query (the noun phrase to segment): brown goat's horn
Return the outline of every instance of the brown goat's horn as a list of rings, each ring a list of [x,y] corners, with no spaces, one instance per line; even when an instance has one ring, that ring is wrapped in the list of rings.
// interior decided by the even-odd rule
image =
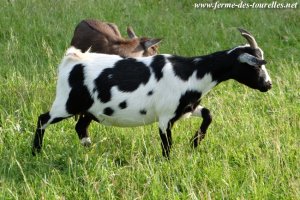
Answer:
[[[137,38],[137,37],[132,27],[130,26],[128,26],[127,29],[127,33],[130,39]]]
[[[258,48],[258,47],[257,43],[255,39],[250,32],[247,31],[241,28],[238,28],[238,29],[243,37],[245,37],[248,42],[250,45],[250,47],[254,48]]]

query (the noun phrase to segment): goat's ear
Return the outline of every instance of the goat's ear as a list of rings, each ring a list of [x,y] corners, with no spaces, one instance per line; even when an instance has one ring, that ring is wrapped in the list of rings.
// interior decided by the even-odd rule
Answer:
[[[161,42],[162,39],[154,38],[156,39],[147,39],[144,43],[145,49],[147,49],[155,45],[156,45]]]
[[[241,54],[238,58],[239,61],[243,63],[246,63],[252,66],[258,66],[265,65],[267,62],[264,60],[256,57],[247,53],[242,53],[244,54]]]
[[[137,37],[134,31],[133,32],[133,28],[130,26],[128,26],[127,29],[127,33],[129,38],[132,39],[137,38]]]

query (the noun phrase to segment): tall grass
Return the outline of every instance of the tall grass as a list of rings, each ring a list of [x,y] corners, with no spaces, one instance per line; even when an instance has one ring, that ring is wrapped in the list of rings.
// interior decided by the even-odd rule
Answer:
[[[195,9],[192,1],[175,2],[168,0],[142,2],[138,1],[73,1],[1,0],[0,5],[0,178],[0,199],[300,199],[300,161],[299,157],[300,141],[300,106],[299,21],[300,15],[299,8],[294,10],[249,9],[243,10],[236,9],[208,10]],[[46,131],[43,154],[33,158],[30,149],[38,115],[48,110],[54,97],[57,65],[69,44],[76,24],[84,18],[94,18],[117,23],[124,36],[126,25],[132,25],[137,34],[164,38],[160,49],[161,53],[170,53],[189,56],[206,54],[216,51],[230,48],[245,42],[235,27],[244,27],[253,33],[264,52],[274,87],[269,93],[260,93],[232,81],[221,84],[203,99],[202,104],[212,111],[214,118],[206,137],[197,150],[191,150],[189,141],[202,120],[194,119],[178,121],[173,130],[174,144],[169,162],[161,156],[160,142],[157,125],[134,128],[123,128],[107,127],[94,123],[89,127],[93,144],[91,148],[83,148],[80,144],[74,129],[75,121],[70,119],[49,127]]]

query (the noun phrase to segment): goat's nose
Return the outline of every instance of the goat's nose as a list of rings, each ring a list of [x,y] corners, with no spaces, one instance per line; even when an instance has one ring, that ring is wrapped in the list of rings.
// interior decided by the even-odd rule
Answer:
[[[271,89],[272,87],[272,83],[273,82],[270,81],[266,82],[266,85],[268,89]]]

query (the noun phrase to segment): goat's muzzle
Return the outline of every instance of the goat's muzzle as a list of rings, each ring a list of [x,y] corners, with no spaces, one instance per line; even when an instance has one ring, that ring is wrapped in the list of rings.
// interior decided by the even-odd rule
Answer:
[[[269,81],[265,83],[264,86],[259,89],[261,92],[266,92],[272,88],[272,83],[273,82]]]

